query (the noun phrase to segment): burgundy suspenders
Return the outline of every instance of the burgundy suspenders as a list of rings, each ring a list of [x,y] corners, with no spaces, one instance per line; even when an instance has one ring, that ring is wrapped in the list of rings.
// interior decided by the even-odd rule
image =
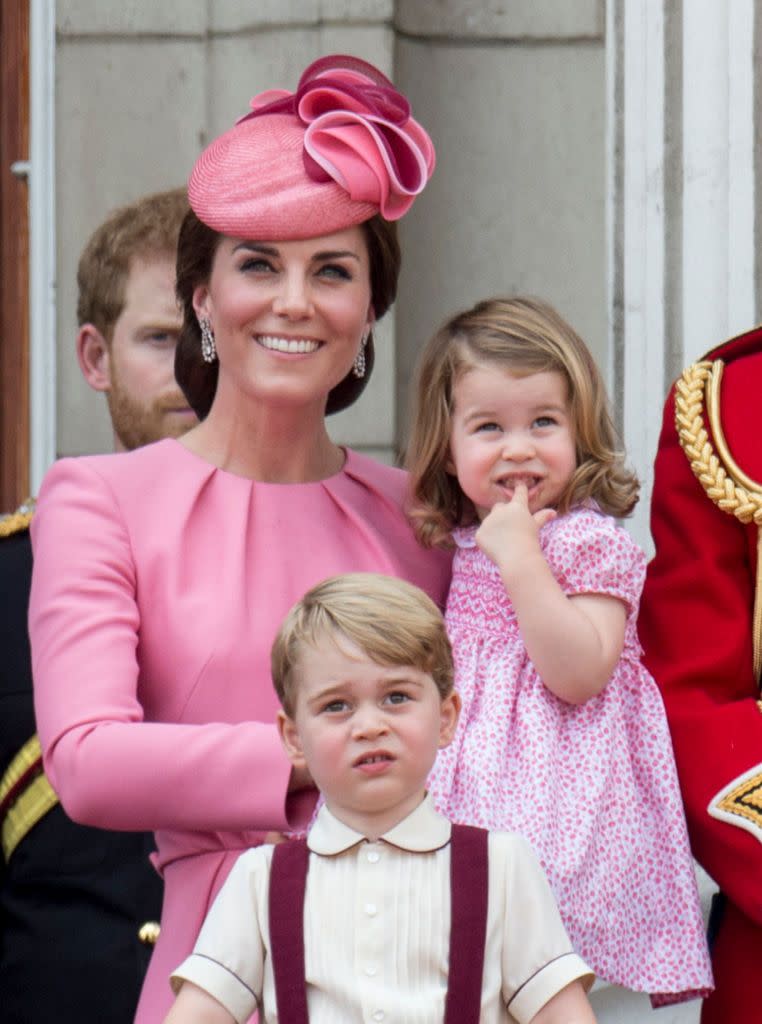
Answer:
[[[477,1024],[480,1014],[488,897],[488,832],[468,826],[453,825],[451,840],[451,920],[448,989],[445,1008],[444,1024]],[[309,856],[305,840],[292,840],[276,846],[273,853],[269,891],[269,925],[274,978],[279,1018],[285,1024],[308,1024],[304,957],[303,912]]]
[[[486,830],[469,826],[453,825],[451,845],[451,924],[449,954],[449,971],[444,1024],[477,1024],[480,1015],[483,969],[485,949],[488,899],[488,834]]]
[[[308,1024],[303,929],[303,912],[309,856],[306,840],[301,839],[278,844],[274,847],[270,876],[268,907],[271,953],[279,1019],[285,1024]]]

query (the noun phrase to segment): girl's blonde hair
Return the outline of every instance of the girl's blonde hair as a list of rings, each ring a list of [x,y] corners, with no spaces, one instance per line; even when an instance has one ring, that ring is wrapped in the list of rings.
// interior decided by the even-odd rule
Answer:
[[[629,515],[638,500],[639,483],[635,474],[624,466],[624,453],[620,449],[601,375],[586,345],[576,332],[549,304],[534,298],[488,299],[449,319],[426,345],[418,366],[412,427],[406,460],[411,477],[412,501],[409,511],[417,536],[426,546],[450,546],[450,532],[454,527],[469,525],[478,519],[472,502],[462,492],[455,476],[447,471],[454,388],[464,371],[486,362],[521,376],[547,371],[560,372],[566,381],[578,465],[556,507],[561,514],[587,499],[594,499],[605,513],[618,517]]]

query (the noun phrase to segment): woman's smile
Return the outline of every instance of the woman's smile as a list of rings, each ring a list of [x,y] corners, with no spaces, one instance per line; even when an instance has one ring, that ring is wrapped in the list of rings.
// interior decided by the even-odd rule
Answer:
[[[256,337],[257,343],[266,349],[282,353],[291,354],[297,354],[310,353],[316,351],[323,343],[316,340],[304,338],[291,338],[282,336],[268,335],[261,335]]]

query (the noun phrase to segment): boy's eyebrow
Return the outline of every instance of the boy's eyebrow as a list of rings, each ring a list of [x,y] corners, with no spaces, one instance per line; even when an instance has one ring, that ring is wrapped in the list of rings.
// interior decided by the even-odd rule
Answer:
[[[307,698],[307,703],[311,705],[324,702],[330,697],[344,694],[346,684],[342,683],[328,684],[328,686]]]
[[[420,688],[424,686],[423,681],[412,676],[402,667],[399,672],[393,674],[385,678],[384,683],[385,686],[393,686],[402,683],[408,684]]]
[[[326,702],[332,697],[345,696],[347,686],[351,680],[332,683],[311,696],[307,700],[308,705],[312,705]],[[389,689],[402,684],[413,686],[419,689],[424,688],[424,682],[409,674],[402,666],[399,671],[385,677],[382,682],[384,689]]]

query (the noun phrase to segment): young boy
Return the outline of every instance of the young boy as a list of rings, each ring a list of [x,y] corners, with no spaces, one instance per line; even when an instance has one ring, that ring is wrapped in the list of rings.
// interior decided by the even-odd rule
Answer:
[[[426,595],[403,580],[372,574],[353,574],[329,579],[310,590],[288,615],[272,648],[272,675],[282,707],[278,720],[283,745],[295,766],[307,766],[325,801],[306,840],[255,848],[241,855],[210,911],[192,954],[172,976],[177,999],[164,1024],[228,1024],[245,1021],[258,1008],[261,1021],[288,1024],[361,1021],[466,1024],[515,1020],[525,1024],[589,1024],[595,1020],[585,993],[593,977],[571,948],[546,881],[528,845],[520,837],[453,826],[435,811],[426,792],[426,780],[439,749],[452,742],[461,702],[453,689],[452,657],[441,614]]]

